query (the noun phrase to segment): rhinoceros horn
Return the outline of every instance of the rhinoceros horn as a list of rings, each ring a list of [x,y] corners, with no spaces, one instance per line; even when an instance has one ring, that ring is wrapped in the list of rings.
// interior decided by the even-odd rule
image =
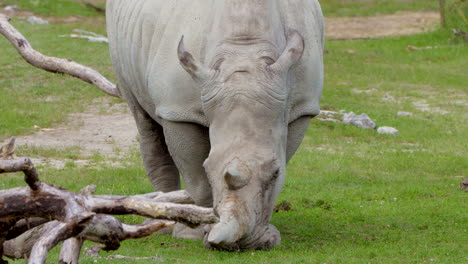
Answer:
[[[304,51],[304,40],[302,36],[296,31],[291,31],[293,32],[289,34],[287,42],[286,47],[283,52],[275,63],[269,66],[273,71],[280,72],[287,72],[292,65],[299,61]]]
[[[230,190],[236,190],[241,188],[247,185],[250,179],[246,174],[239,171],[237,163],[233,164],[231,164],[227,169],[224,176],[225,181],[227,185]]]
[[[178,50],[177,50],[179,61],[182,67],[191,75],[194,80],[205,80],[212,74],[212,70],[205,66],[203,64],[193,57],[191,53],[185,49],[184,40],[184,36],[182,36],[179,42],[178,46]]]

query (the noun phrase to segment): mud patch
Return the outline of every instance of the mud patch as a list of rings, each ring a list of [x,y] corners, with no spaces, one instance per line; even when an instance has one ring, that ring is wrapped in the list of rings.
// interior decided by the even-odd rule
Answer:
[[[274,208],[274,212],[284,211],[288,211],[292,210],[292,206],[290,202],[286,201],[281,201],[281,202],[277,204]]]

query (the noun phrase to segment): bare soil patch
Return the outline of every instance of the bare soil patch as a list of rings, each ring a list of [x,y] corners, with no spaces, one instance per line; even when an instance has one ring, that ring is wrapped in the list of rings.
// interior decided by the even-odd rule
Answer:
[[[17,144],[22,145],[46,148],[56,148],[63,149],[73,147],[79,147],[81,151],[82,156],[89,157],[97,153],[107,157],[121,158],[128,152],[129,148],[138,146],[137,139],[138,134],[135,123],[132,116],[127,110],[127,105],[124,103],[110,105],[109,100],[105,100],[100,107],[95,104],[89,107],[88,111],[81,113],[77,113],[71,114],[69,118],[64,124],[54,128],[38,128],[37,132],[31,135],[17,138]],[[86,165],[87,163],[83,161],[77,163]],[[59,163],[56,167],[63,165]]]
[[[440,19],[439,13],[435,12],[398,12],[394,14],[363,17],[351,17],[325,18],[326,32],[326,36],[330,39],[344,39],[377,38],[388,36],[407,35],[419,33],[431,30],[439,23]],[[50,17],[38,16],[52,23],[75,23],[81,21],[86,21],[96,23],[105,23],[104,17],[88,18],[76,16],[64,17]],[[24,18],[34,15],[32,11],[17,9],[7,11],[4,9],[0,9],[0,13],[5,14],[11,17]],[[96,4],[106,2],[103,0],[75,0],[79,2],[87,2],[92,4]]]
[[[390,15],[383,15],[364,17],[351,17],[329,18],[325,18],[326,30],[326,36],[330,39],[340,39],[379,38],[388,36],[409,35],[429,31],[433,29],[439,22],[440,18],[438,12],[400,12]]]

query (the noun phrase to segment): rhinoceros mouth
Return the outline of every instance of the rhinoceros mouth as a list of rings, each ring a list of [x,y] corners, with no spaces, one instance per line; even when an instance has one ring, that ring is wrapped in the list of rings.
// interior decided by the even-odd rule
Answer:
[[[237,241],[221,240],[214,240],[211,232],[206,234],[204,240],[205,247],[212,249],[230,251],[255,250],[268,250],[281,242],[281,237],[279,232],[274,225],[269,224],[265,227],[257,228],[258,231],[243,238]],[[224,233],[224,236],[229,236],[229,233]],[[222,229],[227,231],[229,229]]]

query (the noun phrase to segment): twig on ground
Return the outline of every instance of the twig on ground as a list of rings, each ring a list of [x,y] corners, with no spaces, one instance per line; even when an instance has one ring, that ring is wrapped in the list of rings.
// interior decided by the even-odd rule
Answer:
[[[63,37],[80,38],[86,39],[91,42],[97,42],[108,43],[108,38],[102,35],[91,32],[78,29],[74,29],[73,32],[78,34],[63,35],[59,35],[59,37]]]

